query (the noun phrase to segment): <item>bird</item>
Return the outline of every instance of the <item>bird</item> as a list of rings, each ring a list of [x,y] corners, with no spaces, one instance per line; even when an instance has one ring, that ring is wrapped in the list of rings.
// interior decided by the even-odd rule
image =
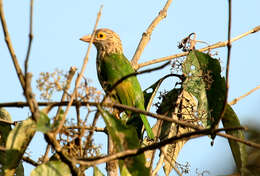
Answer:
[[[94,44],[97,50],[96,65],[98,78],[101,85],[105,92],[109,93],[111,88],[117,81],[130,74],[135,73],[135,71],[128,59],[124,56],[123,50],[122,43],[119,35],[110,29],[105,28],[101,28],[96,30],[93,40],[93,44]],[[116,102],[143,110],[145,110],[144,101],[144,96],[139,82],[136,75],[129,77],[125,79],[113,89],[110,95]],[[129,121],[133,121],[134,126],[139,123],[137,122],[141,117],[141,122],[144,126],[147,133],[147,135],[150,139],[154,139],[154,135],[151,128],[149,123],[145,115],[138,113],[129,111],[125,111],[129,119]],[[91,35],[85,35],[79,40],[89,43],[91,39]]]

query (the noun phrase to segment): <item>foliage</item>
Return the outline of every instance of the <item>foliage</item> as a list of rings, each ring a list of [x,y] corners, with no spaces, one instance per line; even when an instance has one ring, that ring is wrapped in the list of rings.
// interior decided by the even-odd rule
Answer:
[[[171,1],[168,1],[144,34],[131,64],[125,58],[119,63],[120,57],[114,56],[105,60],[113,59],[109,68],[115,78],[129,76],[115,87],[113,91],[104,93],[91,85],[89,80],[83,76],[83,81],[81,80],[84,70],[84,62],[81,73],[74,79],[73,77],[76,70],[67,73],[58,69],[53,72],[42,72],[36,82],[40,98],[47,101],[38,104],[32,91],[30,75],[27,71],[32,36],[30,32],[30,38],[24,73],[21,69],[11,44],[4,17],[2,4],[0,0],[0,14],[5,38],[27,102],[23,106],[28,106],[32,115],[20,122],[12,122],[11,116],[4,108],[0,108],[0,175],[11,176],[11,175],[24,176],[23,162],[27,162],[36,167],[31,171],[31,176],[51,175],[55,176],[64,175],[84,175],[86,170],[93,168],[93,175],[104,175],[97,165],[106,162],[108,175],[118,174],[130,176],[145,175],[157,175],[159,169],[163,168],[164,174],[168,176],[174,172],[179,175],[189,173],[189,164],[183,165],[177,162],[179,153],[188,140],[201,136],[209,136],[213,139],[221,131],[225,131],[236,165],[236,170],[240,175],[259,174],[258,163],[260,157],[259,150],[246,149],[246,138],[238,117],[230,105],[225,102],[228,84],[221,74],[221,68],[219,60],[211,57],[210,50],[207,54],[195,49],[196,40],[190,39],[193,33],[184,39],[179,46],[186,52],[174,57],[184,56],[183,61],[173,61],[170,73],[161,78],[142,92],[136,77],[137,74],[146,73],[165,68],[160,67],[139,72],[133,69],[142,67],[136,63],[149,39],[154,27],[165,17]],[[46,144],[46,150],[36,162],[27,154],[30,143],[36,132],[43,134]],[[105,147],[96,143],[98,137],[97,133],[109,138],[101,144],[107,143],[108,151],[103,153]],[[161,86],[168,77],[177,78],[168,85],[169,90],[162,90]],[[249,131],[248,139],[252,140],[259,137],[259,130]],[[151,130],[146,117],[151,116],[155,118],[156,122]],[[122,67],[128,67],[130,71],[120,75],[118,71]],[[101,83],[107,86],[108,82],[101,82],[109,75],[104,73],[103,78],[99,76]],[[76,85],[74,89],[70,88],[70,83],[75,79]],[[218,129],[218,123],[222,120],[224,129]],[[157,110],[153,114],[151,108],[154,103]],[[115,103],[114,99],[121,99],[122,104]],[[40,105],[46,106],[46,108],[39,110]],[[230,41],[220,46],[230,45]],[[258,27],[252,33],[257,32],[260,28]],[[113,94],[116,89],[120,94]],[[134,79],[133,83],[125,81]],[[133,97],[124,96],[128,93]],[[33,1],[31,1],[31,12],[33,5]],[[144,132],[151,138],[145,137]],[[17,103],[17,108],[22,105]],[[75,111],[70,111],[72,106]],[[155,98],[159,99],[157,104]],[[52,102],[53,98],[57,102]],[[102,122],[98,118],[102,117]],[[104,126],[99,126],[103,122]]]

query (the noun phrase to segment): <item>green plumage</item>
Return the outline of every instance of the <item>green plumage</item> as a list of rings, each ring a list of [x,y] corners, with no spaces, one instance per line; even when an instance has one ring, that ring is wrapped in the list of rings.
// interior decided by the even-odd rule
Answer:
[[[108,29],[100,29],[96,31],[96,36],[94,39],[94,43],[98,51],[97,56],[97,69],[98,77],[102,87],[106,92],[119,80],[123,77],[130,74],[135,72],[127,58],[124,55],[122,49],[121,42],[118,35],[112,31]],[[123,81],[118,85],[117,85],[112,93],[112,97],[117,101],[122,104],[135,107],[142,110],[145,110],[144,103],[144,98],[142,90],[136,76],[131,76]],[[145,115],[141,114],[134,113],[127,111],[127,115],[134,120],[137,117],[141,118],[147,132],[149,138],[153,139],[154,136],[148,121]],[[81,39],[84,41],[89,41],[89,35],[88,38],[84,37]],[[105,37],[105,40],[100,38]]]

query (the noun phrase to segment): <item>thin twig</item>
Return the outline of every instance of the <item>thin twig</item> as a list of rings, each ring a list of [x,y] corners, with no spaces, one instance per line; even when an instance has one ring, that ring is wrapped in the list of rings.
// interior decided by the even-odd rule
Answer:
[[[156,176],[158,172],[161,168],[163,164],[164,159],[164,155],[162,155],[164,154],[160,155],[160,157],[159,161],[158,161],[156,166],[154,170],[150,172],[150,175],[152,176]]]
[[[169,56],[164,57],[156,59],[153,59],[146,62],[141,63],[137,65],[136,70],[137,70],[143,67],[154,64],[165,61],[170,60],[188,55],[189,52],[184,52],[182,53],[176,54]],[[200,52],[206,51],[217,48],[226,47],[228,43],[228,40],[223,42],[218,42],[212,45],[202,48],[197,51],[201,51]],[[232,43],[250,34],[256,33],[256,32],[260,31],[260,25],[242,34],[235,37],[230,40],[230,43]]]
[[[258,85],[258,86],[254,88],[248,92],[241,96],[232,100],[233,101],[229,102],[229,105],[233,105],[237,103],[239,101],[252,93],[257,90],[260,89],[260,85]]]
[[[3,9],[3,0],[0,0],[0,16],[2,24],[3,31],[5,36],[5,41],[9,50],[9,52],[11,56],[13,63],[15,67],[16,72],[18,76],[18,77],[23,89],[24,92],[25,90],[24,91],[25,87],[25,81],[23,73],[19,65],[14,49],[12,45],[12,44],[9,33],[8,31],[6,22]]]
[[[161,149],[161,151],[163,154],[165,159],[171,166],[179,176],[183,176],[182,175],[180,172],[171,161],[171,159],[169,158],[164,150],[165,149]]]
[[[208,129],[204,129],[186,133],[182,134],[178,136],[174,136],[157,143],[154,143],[150,145],[136,149],[130,149],[120,152],[114,154],[108,155],[102,157],[90,158],[82,160],[75,160],[76,163],[87,166],[91,166],[117,159],[123,159],[127,157],[134,156],[144,153],[145,151],[152,150],[159,148],[160,148],[166,145],[180,140],[197,138],[198,137],[208,135],[212,133],[212,131],[209,127]],[[221,131],[237,130],[242,128],[240,127],[236,128],[232,128],[228,129],[223,128],[221,129],[215,129],[214,132],[218,135],[246,144],[252,146],[256,148],[260,148],[260,144],[254,143],[255,142],[250,142],[245,140],[221,133],[217,133]]]
[[[166,4],[165,5],[161,11],[160,11],[158,15],[152,22],[147,29],[146,32],[143,33],[142,38],[139,43],[134,55],[131,62],[133,67],[137,70],[137,66],[138,60],[139,60],[142,53],[145,47],[148,43],[151,37],[151,35],[154,29],[159,23],[162,19],[166,18],[167,14],[167,11],[169,7],[172,2],[172,0],[167,0]]]
[[[61,102],[65,101],[66,95],[67,95],[67,91],[69,90],[71,82],[75,73],[77,69],[76,67],[72,66],[71,68],[70,66],[69,74],[68,74],[65,87],[63,91],[63,96],[62,94]],[[59,120],[59,115],[61,111],[61,106],[59,106],[57,111],[56,114],[55,118],[53,119],[58,120]]]
[[[45,152],[42,158],[42,162],[45,163],[48,161],[48,155],[51,148],[51,145],[49,144],[47,144]]]
[[[97,127],[87,126],[82,127],[76,126],[69,126],[64,128],[69,129],[79,129],[84,128],[86,130],[92,130],[98,132],[105,132],[106,133],[107,132],[106,128]]]
[[[260,144],[252,142],[252,141],[245,140],[231,135],[223,133],[216,133],[217,135],[223,137],[236,141],[247,145],[255,148],[260,149]]]
[[[76,91],[80,83],[81,78],[83,77],[83,73],[85,72],[86,66],[88,62],[89,55],[91,46],[92,46],[93,41],[97,26],[101,16],[101,11],[102,13],[103,6],[101,6],[99,11],[97,15],[97,18],[95,24],[89,44],[84,60],[82,67],[77,80],[76,81],[74,90],[71,96],[71,98],[63,116],[55,133],[57,134],[63,126],[65,122],[67,114],[68,114],[70,107],[74,100]]]
[[[25,75],[27,74],[28,70],[28,65],[29,59],[31,48],[32,43],[33,39],[33,8],[34,0],[31,0],[30,3],[30,17],[29,30],[30,28],[29,35],[29,40],[27,52],[25,61],[24,65],[24,69]]]
[[[170,117],[158,114],[157,114],[143,110],[130,106],[125,105],[116,103],[103,103],[102,106],[109,107],[114,107],[127,110],[134,112],[140,113],[145,115],[166,121],[171,122],[187,127],[195,129],[202,129],[202,127],[185,121],[183,120],[179,120],[170,118]],[[70,103],[68,102],[43,102],[38,104],[41,106],[51,105],[54,106],[66,106]],[[94,102],[77,102],[81,105],[84,106],[88,105],[92,106],[96,106],[100,105],[100,103]],[[15,104],[13,103],[3,103],[5,104],[0,104],[0,107],[11,107]],[[15,105],[23,106],[28,106],[28,103],[26,103],[16,102]],[[76,102],[73,102],[72,105],[75,106],[76,106]],[[94,128],[93,124],[92,125]],[[185,115],[184,113],[183,115]]]
[[[214,129],[219,125],[219,123],[224,116],[228,102],[227,103],[228,98],[229,86],[229,77],[230,63],[231,47],[232,47],[231,42],[231,26],[232,12],[231,14],[232,6],[232,1],[230,0],[228,0],[228,36],[227,51],[227,55],[226,72],[226,79],[225,88],[226,88],[225,92],[225,96],[222,109],[219,118],[218,117],[217,121],[214,121],[211,128]],[[212,137],[214,138],[214,133]]]
[[[58,141],[56,140],[55,135],[54,135],[51,133],[46,133],[48,134],[44,134],[45,139],[48,144],[49,144],[54,148],[56,152],[60,157],[62,161],[68,165],[72,174],[72,176],[78,176],[80,171],[79,170],[76,166],[74,162],[71,158],[67,156],[66,152],[62,150],[62,147]]]
[[[31,159],[31,158],[23,156],[22,160],[36,167],[40,165],[40,164]]]

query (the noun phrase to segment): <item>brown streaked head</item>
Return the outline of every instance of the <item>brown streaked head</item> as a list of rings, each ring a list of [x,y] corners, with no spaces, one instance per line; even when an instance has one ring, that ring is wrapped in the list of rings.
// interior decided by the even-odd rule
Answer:
[[[97,29],[93,40],[93,44],[96,46],[98,53],[102,55],[107,54],[121,54],[123,53],[122,44],[119,35],[113,31],[109,29],[105,28]],[[79,39],[85,42],[90,42],[91,38],[91,35],[86,35]]]

